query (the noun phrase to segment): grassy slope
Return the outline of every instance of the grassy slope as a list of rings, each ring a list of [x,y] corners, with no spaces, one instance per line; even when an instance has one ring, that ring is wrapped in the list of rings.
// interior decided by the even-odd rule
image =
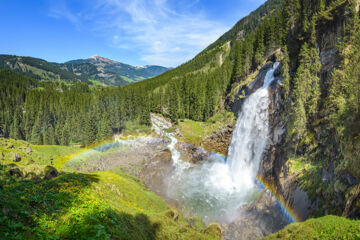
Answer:
[[[178,127],[183,137],[182,141],[192,144],[199,145],[201,141],[208,137],[212,135],[214,131],[217,131],[223,127],[227,125],[235,125],[235,117],[233,113],[224,111],[218,113],[211,118],[205,122],[200,122],[186,119],[178,124]]]
[[[288,239],[299,240],[308,239],[327,240],[334,239],[332,240],[345,239],[360,239],[360,221],[352,220],[336,216],[327,216],[315,219],[311,219],[305,222],[301,223],[294,223],[288,226],[279,232],[264,238],[264,240],[281,239]]]
[[[25,178],[11,177],[7,174],[9,167],[1,167],[0,174],[0,223],[0,239],[216,239],[216,237],[205,234],[205,227],[199,219],[186,219],[181,216],[171,217],[177,213],[170,209],[164,200],[148,190],[135,178],[122,173],[101,172],[90,174],[63,172],[57,177],[50,180],[42,180],[43,170],[52,157],[55,166],[61,170],[71,154],[75,153],[81,149],[74,147],[44,146],[34,146],[22,141],[0,139],[0,159],[4,152],[2,164],[14,163],[9,159],[17,151],[22,157],[22,161],[16,164],[24,172]],[[29,146],[34,151],[30,154],[25,151]],[[29,173],[34,171],[35,175]]]

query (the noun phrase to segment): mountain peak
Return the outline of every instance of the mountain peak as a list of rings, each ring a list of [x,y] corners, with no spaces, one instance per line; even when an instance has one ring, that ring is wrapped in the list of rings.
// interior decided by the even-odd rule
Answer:
[[[108,58],[103,57],[98,55],[94,55],[90,57],[89,56],[88,60],[99,62],[102,62],[110,64],[117,63],[119,62],[112,60]]]

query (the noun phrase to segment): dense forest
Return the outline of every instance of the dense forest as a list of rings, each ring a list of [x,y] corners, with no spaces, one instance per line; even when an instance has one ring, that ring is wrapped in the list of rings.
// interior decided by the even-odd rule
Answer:
[[[132,121],[141,124],[149,124],[149,111],[145,93],[140,91],[134,92],[127,91],[122,88],[91,88],[85,83],[77,83],[72,85],[38,82],[8,70],[1,70],[0,73],[0,106],[2,110],[0,113],[1,133],[6,137],[17,139],[23,139],[35,144],[54,144],[67,145],[71,143],[80,143],[87,145],[97,141],[106,139],[112,136],[112,134],[120,131],[124,128],[125,122]]]

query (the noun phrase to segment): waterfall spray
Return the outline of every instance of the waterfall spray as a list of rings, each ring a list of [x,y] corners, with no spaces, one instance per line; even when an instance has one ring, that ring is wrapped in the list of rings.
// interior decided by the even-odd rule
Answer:
[[[268,87],[275,79],[274,73],[279,65],[278,61],[266,74],[263,86],[246,99],[239,114],[229,150],[229,158],[225,160],[214,153],[207,161],[199,165],[191,165],[180,160],[179,152],[175,149],[176,139],[171,133],[166,133],[171,141],[169,148],[172,153],[174,164],[177,166],[168,180],[168,196],[180,203],[183,212],[199,216],[203,218],[205,222],[217,221],[222,222],[232,222],[238,215],[238,209],[253,200],[259,195],[261,191],[256,185],[256,177],[264,150],[266,146],[269,130],[269,118],[268,109],[270,101],[269,96]],[[161,124],[157,122],[156,125],[160,126]]]

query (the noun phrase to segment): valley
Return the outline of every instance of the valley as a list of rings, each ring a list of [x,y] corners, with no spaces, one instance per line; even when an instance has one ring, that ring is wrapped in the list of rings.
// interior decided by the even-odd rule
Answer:
[[[188,62],[171,69],[153,65],[134,67],[96,55],[89,58],[60,63],[50,63],[37,58],[0,55],[0,239],[222,239],[226,240],[263,239],[360,239],[360,45],[360,0],[268,0]]]

